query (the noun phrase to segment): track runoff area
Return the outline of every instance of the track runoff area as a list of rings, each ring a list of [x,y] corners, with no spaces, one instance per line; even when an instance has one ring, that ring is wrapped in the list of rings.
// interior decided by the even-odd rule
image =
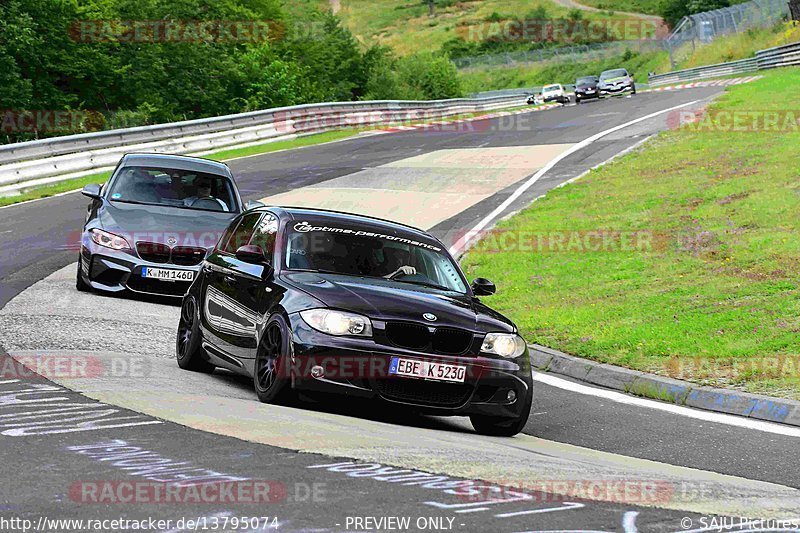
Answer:
[[[756,476],[744,466],[701,467],[702,457],[674,457],[655,446],[641,446],[640,434],[659,441],[659,424],[675,434],[694,434],[698,426],[748,444],[778,426],[744,427],[729,420],[665,412],[644,401],[547,376],[536,376],[534,410],[524,433],[510,439],[478,436],[465,419],[427,417],[345,399],[305,398],[288,406],[257,403],[250,382],[223,372],[207,375],[179,371],[173,357],[179,308],[162,302],[78,293],[74,289],[74,250],[65,234],[79,228],[86,202],[75,194],[0,210],[4,222],[14,220],[20,229],[2,237],[5,250],[29,242],[43,269],[27,269],[9,260],[1,276],[9,280],[0,317],[3,374],[0,383],[0,436],[7,459],[0,468],[4,483],[0,529],[11,531],[190,531],[732,531],[791,530],[800,505],[796,481],[779,472]],[[468,246],[472,236],[541,195],[665,128],[671,113],[700,106],[720,92],[716,87],[654,94],[475,122],[464,126],[365,136],[347,141],[230,161],[245,196],[270,203],[316,206],[381,216],[429,229],[457,253]],[[599,432],[587,433],[593,418],[615,419],[605,430],[630,437],[611,446]],[[766,449],[793,449],[795,434],[771,432]]]

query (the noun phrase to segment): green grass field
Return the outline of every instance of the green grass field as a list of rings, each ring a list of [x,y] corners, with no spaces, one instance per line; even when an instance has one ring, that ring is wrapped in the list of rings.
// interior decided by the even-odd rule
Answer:
[[[344,0],[339,14],[347,26],[365,45],[380,44],[389,46],[402,55],[420,51],[434,51],[440,49],[445,41],[461,35],[481,35],[480,30],[470,32],[470,28],[486,28],[489,22],[525,18],[540,18],[530,14],[540,7],[544,7],[549,18],[567,17],[571,10],[548,0],[499,0],[439,1],[435,17],[429,18],[427,4],[416,0]],[[581,16],[588,20],[619,20],[627,17],[604,12],[597,13],[583,11]]]
[[[588,174],[581,180],[554,191],[499,226],[503,239],[490,235],[463,259],[469,277],[484,276],[496,281],[500,291],[488,303],[515,318],[526,340],[596,360],[699,382],[800,399],[800,334],[800,238],[800,161],[794,156],[800,143],[799,112],[787,105],[800,81],[800,68],[771,71],[755,83],[733,87],[712,107],[710,112],[795,111],[785,131],[699,131],[695,128],[674,129],[660,135],[635,152]],[[585,237],[599,231],[609,239],[599,247]]]

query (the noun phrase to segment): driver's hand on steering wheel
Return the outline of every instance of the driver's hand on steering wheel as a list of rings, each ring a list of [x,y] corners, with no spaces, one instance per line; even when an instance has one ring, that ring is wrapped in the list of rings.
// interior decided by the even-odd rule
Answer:
[[[416,268],[411,266],[406,265],[399,268],[385,277],[391,279],[400,276],[400,275],[407,276],[415,275],[417,273]]]

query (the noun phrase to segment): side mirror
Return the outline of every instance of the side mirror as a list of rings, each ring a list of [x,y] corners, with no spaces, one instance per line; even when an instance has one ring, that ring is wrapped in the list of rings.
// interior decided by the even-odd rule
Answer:
[[[100,199],[101,185],[99,184],[87,184],[81,191],[83,195],[93,199]]]
[[[261,202],[252,200],[245,203],[245,211],[247,211],[255,209],[266,206],[267,205]]]
[[[473,292],[476,296],[488,296],[492,295],[496,293],[496,287],[494,283],[487,279],[483,278],[476,278],[473,282],[471,287]]]
[[[236,250],[235,257],[239,260],[246,263],[261,265],[267,262],[263,251],[261,247],[254,245],[245,245],[240,247]]]

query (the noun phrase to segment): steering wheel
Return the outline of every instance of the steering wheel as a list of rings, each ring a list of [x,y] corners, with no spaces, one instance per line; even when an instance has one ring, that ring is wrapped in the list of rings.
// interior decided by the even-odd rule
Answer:
[[[220,200],[214,197],[209,196],[207,197],[201,197],[194,200],[190,205],[190,207],[195,208],[199,208],[211,210],[216,211],[226,211],[226,207],[224,203]]]

